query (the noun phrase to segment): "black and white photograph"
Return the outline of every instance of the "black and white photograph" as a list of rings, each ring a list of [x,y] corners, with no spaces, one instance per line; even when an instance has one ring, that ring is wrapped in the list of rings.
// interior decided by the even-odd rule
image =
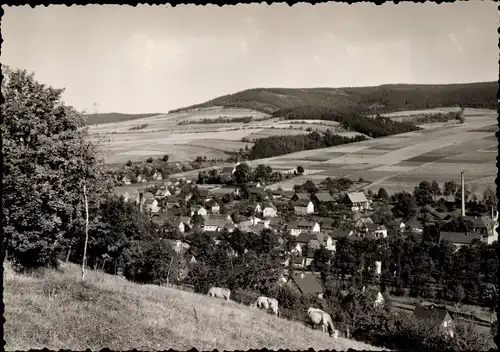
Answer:
[[[498,193],[497,189],[499,58],[499,3],[475,0],[452,2],[320,3],[260,3],[228,5],[97,5],[2,6],[1,42],[2,246],[4,340],[6,351],[38,349],[58,350],[225,351],[260,349],[276,350],[485,351],[498,348]]]

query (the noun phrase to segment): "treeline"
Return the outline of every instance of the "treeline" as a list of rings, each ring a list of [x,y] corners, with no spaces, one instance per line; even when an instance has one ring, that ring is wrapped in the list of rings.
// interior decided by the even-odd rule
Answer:
[[[423,116],[419,116],[415,118],[409,117],[410,120],[416,125],[428,123],[443,122],[447,122],[451,120],[461,120],[462,117],[463,119],[463,113],[464,112],[461,111],[457,112],[439,113],[431,114],[427,114]]]
[[[359,132],[374,138],[386,136],[420,130],[420,128],[408,122],[398,122],[385,117],[369,118],[361,115],[355,112],[347,114],[341,114],[334,110],[325,107],[311,106],[304,106],[302,107],[279,110],[273,113],[273,117],[280,117],[289,120],[326,120],[339,122],[342,128],[351,131]]]
[[[483,82],[481,83],[443,85],[391,85],[376,87],[362,96],[362,102],[368,107],[375,105],[376,111],[380,113],[409,110],[417,110],[444,107],[458,106],[475,108],[498,109],[497,96],[498,82]]]
[[[148,125],[148,123],[143,123],[145,124],[142,124],[130,127],[129,130],[138,130],[146,128]]]
[[[199,124],[207,124],[228,123],[249,123],[253,120],[253,116],[236,117],[232,118],[224,117],[221,116],[216,119],[202,119],[198,120],[182,121],[179,122],[178,125]]]
[[[276,156],[299,151],[315,149],[328,147],[362,141],[368,139],[364,136],[360,135],[352,137],[347,137],[333,134],[328,131],[324,133],[313,132],[309,134],[305,135],[273,136],[256,140],[254,146],[250,149],[249,157],[251,160]]]

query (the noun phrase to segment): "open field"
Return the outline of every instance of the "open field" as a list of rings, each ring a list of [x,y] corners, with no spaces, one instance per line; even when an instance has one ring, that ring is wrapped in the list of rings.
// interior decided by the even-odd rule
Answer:
[[[4,338],[6,342],[6,350],[21,350],[38,349],[99,350],[105,348],[113,350],[166,350],[171,348],[175,350],[187,350],[194,347],[200,350],[219,350],[280,349],[303,350],[310,348],[317,350],[327,349],[346,350],[350,348],[362,350],[383,350],[360,342],[340,338],[332,339],[328,335],[299,323],[278,318],[262,311],[229,301],[224,301],[206,296],[159,286],[133,284],[120,277],[89,270],[85,282],[80,281],[79,267],[66,263],[62,268],[63,272],[47,271],[38,276],[17,275],[4,263],[4,295],[5,311]]]
[[[451,180],[460,181],[460,172],[465,170],[465,181],[480,195],[487,186],[495,187],[494,180],[497,174],[496,163],[496,150],[497,142],[494,134],[497,129],[497,111],[480,109],[481,114],[474,108],[472,112],[465,109],[466,119],[465,123],[441,128],[440,127],[393,136],[368,140],[348,145],[299,152],[265,159],[255,160],[247,162],[253,167],[263,163],[274,168],[289,169],[302,165],[309,174],[274,184],[271,188],[293,189],[293,185],[301,183],[308,179],[319,180],[328,177],[348,177],[354,180],[362,179],[372,182],[364,188],[376,191],[382,186],[390,192],[411,191],[419,182],[437,180],[441,185],[446,181]],[[179,176],[196,177],[198,169],[196,175],[188,173],[179,174]]]
[[[103,137],[109,141],[104,145],[106,162],[110,164],[144,160],[151,156],[154,157],[169,154],[171,161],[180,161],[193,160],[198,156],[205,156],[209,158],[228,158],[228,152],[236,151],[247,146],[251,149],[253,142],[244,143],[239,141],[245,137],[250,141],[271,136],[309,134],[306,129],[310,127],[314,130],[325,131],[329,128],[335,131],[339,124],[331,121],[313,121],[301,124],[292,124],[288,121],[281,121],[277,118],[271,118],[266,114],[254,110],[213,107],[212,108],[152,116],[130,120],[125,119],[109,123],[103,123],[89,126],[90,139],[97,141],[98,137]],[[232,122],[228,123],[202,123],[178,124],[184,121],[198,121],[202,119],[217,119],[221,116],[228,118],[234,118],[248,116],[253,116],[255,120],[249,123]],[[352,132],[338,132],[342,135],[352,136],[360,133]],[[133,128],[142,125],[140,129]]]

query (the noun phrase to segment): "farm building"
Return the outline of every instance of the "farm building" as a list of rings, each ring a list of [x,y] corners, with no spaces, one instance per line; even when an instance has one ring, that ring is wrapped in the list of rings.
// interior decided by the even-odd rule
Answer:
[[[263,188],[259,187],[254,187],[249,189],[248,193],[250,197],[260,197],[265,200],[269,198],[269,196],[268,194]]]
[[[458,248],[464,245],[470,245],[472,241],[476,239],[481,241],[484,237],[480,234],[475,233],[457,232],[452,232],[440,231],[440,241],[448,241],[454,245]]]
[[[352,192],[346,194],[343,199],[343,203],[348,206],[351,210],[352,211],[363,211],[369,208],[369,202],[368,200],[363,192]]]
[[[314,204],[309,200],[297,200],[294,204],[294,210],[296,215],[305,215],[314,213]]]
[[[413,317],[418,320],[424,321],[435,326],[435,328],[453,338],[455,331],[455,326],[452,318],[447,309],[443,307],[436,307],[432,305],[428,307],[418,304],[415,308],[413,313]]]
[[[218,214],[220,211],[220,206],[217,202],[213,200],[210,200],[206,202],[206,207],[210,210],[212,214]]]

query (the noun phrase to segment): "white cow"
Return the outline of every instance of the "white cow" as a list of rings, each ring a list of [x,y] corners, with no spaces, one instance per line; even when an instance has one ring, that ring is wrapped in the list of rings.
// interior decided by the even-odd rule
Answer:
[[[328,329],[329,334],[335,338],[338,338],[340,332],[334,328],[332,319],[329,314],[319,309],[310,307],[308,310],[308,315],[314,328],[320,325],[323,332],[324,332]]]
[[[273,314],[279,316],[278,301],[274,298],[270,298],[263,296],[261,296],[257,298],[257,299],[254,303],[250,304],[250,307],[257,307],[261,309],[264,308],[266,311],[270,309],[272,310]]]
[[[230,290],[228,289],[216,287],[211,287],[208,292],[208,295],[211,297],[215,297],[224,299],[229,300],[230,298]]]

